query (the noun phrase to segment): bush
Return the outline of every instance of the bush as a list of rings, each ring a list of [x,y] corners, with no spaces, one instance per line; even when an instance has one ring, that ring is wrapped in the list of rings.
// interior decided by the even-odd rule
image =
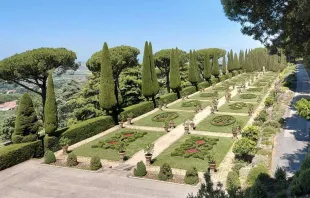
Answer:
[[[31,158],[32,157],[41,157],[43,153],[42,144],[42,142],[38,140],[39,141],[24,143],[18,144],[14,144],[0,148],[0,170],[2,170],[8,168],[17,164],[25,161]]]
[[[310,192],[310,169],[306,169],[308,170],[302,171],[300,172],[299,179],[300,186],[304,195],[309,194]]]
[[[232,73],[227,73],[226,75],[226,79],[228,79],[232,78]]]
[[[263,128],[262,133],[268,134],[272,134],[272,135],[278,132],[276,131],[279,130],[271,126],[267,126]]]
[[[134,176],[142,177],[146,175],[147,173],[145,163],[144,165],[143,161],[141,161],[137,163],[137,167],[138,168],[134,169]]]
[[[226,75],[222,75],[219,77],[219,81],[222,82],[226,80]]]
[[[296,109],[299,115],[300,116],[308,120],[310,120],[310,100],[305,98],[302,98],[302,99],[296,102],[294,106]]]
[[[287,198],[287,194],[286,190],[280,190],[282,191],[278,191],[275,196],[275,198]]]
[[[165,163],[164,164],[160,166],[160,171],[158,175],[158,179],[164,181],[166,181],[173,178],[172,170],[170,166],[168,165],[170,164]]]
[[[44,149],[46,150],[50,150],[54,152],[58,151],[61,148],[58,141],[59,141],[59,138],[54,136],[45,135],[44,140]]]
[[[68,167],[69,166],[76,166],[78,164],[77,157],[74,153],[69,153],[67,159],[66,163]]]
[[[260,174],[266,174],[268,173],[268,169],[265,165],[261,164],[251,169],[247,177],[247,184],[252,185],[253,185]]]
[[[98,134],[114,126],[114,123],[112,117],[108,116],[100,116],[102,117],[93,118],[79,123],[71,126],[63,133],[62,133],[61,137],[65,137],[69,139],[70,140],[70,144],[74,144],[78,142]]]
[[[201,82],[203,83],[199,83],[198,86],[199,89],[206,88],[210,86],[209,82]]]
[[[247,138],[253,141],[257,141],[259,137],[259,131],[258,127],[254,126],[249,126],[245,128],[242,132],[242,136],[243,138]]]
[[[250,191],[250,197],[253,198],[268,198],[268,194],[267,194],[265,186],[259,181],[256,181],[254,185],[252,187]]]
[[[183,88],[181,94],[183,96],[192,94],[196,92],[196,87],[194,86],[188,86],[190,87]]]
[[[241,160],[237,160],[234,162],[234,166],[232,167],[232,171],[237,172],[235,173],[239,173],[239,170],[247,165],[247,163]]]
[[[47,150],[44,155],[44,163],[47,164],[53,163],[56,162],[56,158],[54,152],[50,151],[51,150]]]
[[[235,171],[230,171],[228,174],[226,182],[226,187],[229,194],[233,193],[234,195],[236,192],[241,186],[238,173],[234,172]]]
[[[247,138],[242,138],[236,142],[233,148],[233,152],[237,155],[243,157],[245,157],[249,155],[253,155],[255,153],[256,149],[256,142],[253,141]]]
[[[102,166],[100,158],[98,156],[94,156],[91,158],[90,165],[90,169],[93,170],[97,170],[101,168],[102,168]]]
[[[302,171],[308,169],[310,169],[310,154],[309,154],[303,159],[300,170]]]
[[[254,120],[256,121],[265,122],[267,120],[268,112],[267,114],[266,110],[262,110],[259,114]]]
[[[273,105],[275,101],[274,97],[268,96],[264,102],[265,106],[268,107],[272,106]]]
[[[280,128],[281,126],[281,124],[277,121],[273,120],[270,120],[266,121],[263,125],[263,127],[265,127],[269,126],[275,128]]]
[[[146,113],[153,110],[154,108],[153,102],[149,101],[144,101],[146,102],[142,102],[138,104],[137,104],[124,108],[124,111],[120,113],[120,116],[127,117],[128,117],[129,114],[133,114],[135,118]]]
[[[160,97],[159,101],[164,103],[168,103],[167,104],[175,101],[178,100],[177,94],[175,93],[168,93],[170,94],[166,94],[161,96]]]
[[[236,76],[240,73],[236,70],[232,71],[233,76]]]
[[[186,171],[186,174],[184,178],[184,182],[187,184],[193,185],[198,183],[199,181],[198,172],[196,168],[195,167],[191,167],[190,169]]]

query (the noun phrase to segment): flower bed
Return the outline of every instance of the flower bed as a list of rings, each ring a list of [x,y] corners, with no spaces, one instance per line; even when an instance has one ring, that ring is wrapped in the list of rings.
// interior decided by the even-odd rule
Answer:
[[[196,137],[198,136],[194,137],[192,137],[188,139],[171,153],[171,156],[178,156],[182,157],[187,158],[191,157],[196,158],[203,160],[210,154],[209,152],[211,151],[214,145],[216,145],[219,140],[218,138]]]
[[[246,90],[249,92],[260,92],[264,89],[261,87],[257,87],[255,88],[250,88]]]
[[[236,122],[236,120],[233,116],[227,115],[222,115],[214,117],[211,121],[211,124],[215,126],[227,126],[232,124]]]
[[[117,134],[116,134],[110,138],[104,141],[99,141],[98,143],[91,146],[93,148],[100,148],[117,150],[119,148],[120,142],[124,143],[126,147],[129,143],[136,141],[134,140],[141,138],[148,133],[146,132],[139,132],[135,131],[131,132],[132,131],[127,131]]]
[[[157,115],[152,118],[152,121],[159,122],[167,122],[171,120],[175,119],[180,115],[176,112],[164,112],[162,113],[161,113]]]
[[[189,101],[183,102],[181,106],[184,107],[196,107],[200,105],[202,103],[200,101],[196,100],[193,100]]]
[[[202,93],[201,92],[200,97],[207,97],[205,98],[210,97],[218,97],[218,92],[209,92],[207,93]]]
[[[253,99],[257,97],[257,95],[255,94],[241,94],[240,97],[242,99]]]
[[[248,106],[247,105],[247,104],[243,102],[237,102],[229,105],[230,109],[234,110],[238,110],[243,108]]]

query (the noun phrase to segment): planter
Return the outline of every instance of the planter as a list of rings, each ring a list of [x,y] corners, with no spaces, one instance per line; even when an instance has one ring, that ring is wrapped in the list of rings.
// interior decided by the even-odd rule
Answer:
[[[169,127],[167,126],[164,127],[165,132],[169,132]]]
[[[194,131],[196,127],[195,128],[195,124],[196,123],[192,122],[191,121],[190,126]]]
[[[133,124],[131,123],[132,119],[132,118],[127,118],[127,123],[129,124]]]
[[[169,104],[164,104],[164,107],[167,108],[169,107],[167,105]]]
[[[119,154],[120,158],[120,162],[124,162],[125,151],[120,151]]]
[[[145,154],[146,164],[148,166],[152,165],[151,164],[152,154]]]
[[[214,162],[209,162],[209,166],[210,170],[214,171],[216,168],[216,163]]]
[[[233,136],[233,138],[239,139],[237,137],[238,133],[236,132],[232,132]]]
[[[120,122],[119,123],[120,128],[124,128],[124,122],[122,121]]]
[[[185,133],[189,134],[189,128],[190,127],[186,126],[184,128]]]
[[[62,147],[63,153],[63,154],[67,154],[68,152],[68,147],[70,146],[67,145]]]
[[[172,120],[169,124],[170,128],[175,128],[175,124]]]

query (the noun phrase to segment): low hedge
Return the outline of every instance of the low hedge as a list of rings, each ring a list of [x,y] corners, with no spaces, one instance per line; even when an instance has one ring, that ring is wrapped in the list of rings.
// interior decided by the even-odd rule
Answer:
[[[261,164],[251,169],[247,177],[247,181],[246,181],[249,186],[253,185],[260,174],[268,174],[268,169],[265,165]]]
[[[190,87],[183,88],[182,91],[182,96],[188,95],[192,94],[196,92],[196,87],[194,86],[188,86]]]
[[[99,117],[90,119],[71,126],[63,133],[62,133],[61,137],[65,137],[69,139],[70,141],[70,145],[78,142],[98,134],[114,126],[114,122],[111,116],[101,116]]]
[[[160,97],[159,101],[165,103],[170,103],[175,101],[178,100],[177,94],[175,93],[168,93],[170,94],[166,94],[161,96]]]
[[[54,152],[58,151],[61,148],[58,141],[59,141],[59,137],[46,135],[44,138],[44,150],[50,150]]]
[[[198,84],[198,88],[201,89],[206,88],[210,86],[210,83],[208,82],[202,82]]]
[[[43,150],[42,143],[39,139],[38,141],[25,143],[18,144],[14,144],[7,146],[4,147],[0,149],[0,170],[2,170],[10,167],[25,161],[33,157],[42,157],[43,155]]]
[[[127,117],[129,113],[130,114],[133,114],[135,118],[146,113],[153,110],[154,108],[153,102],[151,101],[144,101],[146,102],[141,102],[141,103],[124,108],[124,111],[120,113],[120,117],[121,116]]]

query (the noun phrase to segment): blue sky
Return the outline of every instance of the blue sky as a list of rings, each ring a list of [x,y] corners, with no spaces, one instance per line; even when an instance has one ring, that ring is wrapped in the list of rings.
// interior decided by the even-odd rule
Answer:
[[[95,52],[101,49],[103,42],[107,42],[110,47],[121,45],[128,45],[138,47],[142,52],[145,40],[152,41],[154,53],[161,49],[176,47],[184,50],[216,47],[228,50],[238,50],[248,48],[261,47],[260,43],[241,33],[239,24],[230,21],[225,17],[220,0],[196,0],[192,1],[186,0],[92,0],[29,0],[25,1],[17,0],[2,0],[0,8],[0,59],[30,49],[42,47],[64,47],[77,53],[78,60],[85,61]]]

